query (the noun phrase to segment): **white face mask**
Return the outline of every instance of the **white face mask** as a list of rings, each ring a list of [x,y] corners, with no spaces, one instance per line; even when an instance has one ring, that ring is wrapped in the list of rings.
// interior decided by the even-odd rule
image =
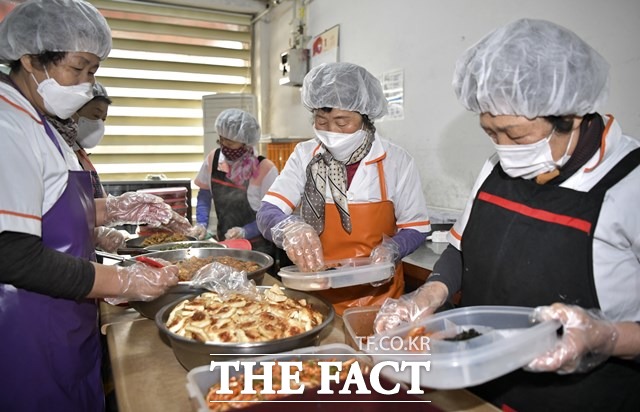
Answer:
[[[569,160],[570,156],[568,153],[573,137],[573,131],[570,137],[567,147],[563,156],[557,161],[554,162],[549,142],[555,130],[554,128],[549,136],[535,143],[526,145],[501,145],[493,143],[499,158],[501,166],[507,175],[514,178],[521,177],[525,179],[530,179],[542,174],[563,166]]]
[[[68,119],[83,106],[93,98],[92,89],[92,84],[87,82],[76,85],[68,86],[62,86],[54,79],[49,77],[48,73],[45,68],[47,78],[38,84],[35,76],[31,74],[32,78],[38,85],[37,89],[38,93],[42,96],[46,110],[51,114],[54,114],[61,119]]]
[[[367,136],[366,130],[361,129],[351,134],[339,133],[332,132],[321,130],[314,128],[315,135],[333,156],[337,160],[343,162],[347,161],[352,154],[362,145]]]
[[[79,117],[78,122],[78,130],[76,140],[81,147],[85,149],[90,149],[96,147],[100,142],[104,136],[105,128],[104,121],[100,119],[93,120],[83,117]]]

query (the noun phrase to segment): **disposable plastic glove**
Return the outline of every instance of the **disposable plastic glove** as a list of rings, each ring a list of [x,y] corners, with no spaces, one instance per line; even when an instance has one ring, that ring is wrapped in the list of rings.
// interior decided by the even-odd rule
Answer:
[[[381,263],[385,262],[396,263],[400,256],[399,247],[389,236],[383,235],[383,239],[382,243],[375,247],[370,254],[371,263]],[[379,287],[391,281],[395,273],[395,270],[391,270],[388,278],[377,282],[372,282],[370,286]]]
[[[589,371],[605,361],[613,352],[618,336],[617,330],[613,323],[607,320],[599,309],[586,310],[577,306],[556,303],[550,306],[537,307],[532,315],[532,319],[536,321],[543,321],[551,319],[559,320],[563,326],[563,334],[555,349],[535,359],[526,366],[527,370],[539,372],[555,371],[559,374],[580,373]]]
[[[275,244],[286,252],[291,261],[303,272],[309,272],[321,270],[324,266],[324,260],[321,242],[313,227],[305,222],[298,215],[290,215],[272,228],[272,237]]]
[[[393,241],[391,237],[383,235],[383,239],[382,243],[375,247],[372,251],[370,255],[371,260],[373,263],[390,262],[395,263],[399,259],[400,255],[399,248],[398,244]]]
[[[397,299],[387,298],[380,309],[374,321],[374,328],[377,333],[381,333],[398,327],[399,326],[420,320],[432,314],[441,306],[445,303],[448,295],[448,289],[446,285],[441,282],[434,281],[426,283],[415,291],[404,295]]]
[[[225,233],[225,239],[244,239],[246,235],[245,229],[242,227],[234,227],[230,229]]]
[[[105,251],[110,253],[114,253],[120,248],[124,248],[126,244],[126,236],[120,231],[116,229],[101,226],[94,229],[94,240],[97,248]]]
[[[207,234],[207,227],[201,224],[196,224],[189,230],[188,235],[193,237],[199,240],[202,240],[206,238]]]
[[[183,235],[190,236],[190,232],[193,228],[189,221],[184,217],[172,210],[170,221],[162,226],[163,227],[174,233]]]
[[[145,193],[128,192],[118,196],[113,196],[109,195],[106,200],[106,213],[104,226],[114,226],[128,224],[136,224],[145,223],[153,227],[158,227],[171,221],[173,211],[168,204],[164,203],[163,199],[157,196]]]
[[[161,268],[156,268],[144,263],[136,263],[130,266],[125,267],[121,266],[116,267],[117,271],[117,280],[120,286],[120,290],[118,297],[105,299],[109,304],[116,305],[128,301],[150,301],[164,294],[168,288],[178,283],[178,267],[167,261],[155,258],[153,260],[157,261],[165,266]]]

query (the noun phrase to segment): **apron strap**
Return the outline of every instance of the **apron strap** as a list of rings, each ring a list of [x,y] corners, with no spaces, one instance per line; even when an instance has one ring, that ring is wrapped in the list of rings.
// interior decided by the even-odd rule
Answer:
[[[640,148],[637,148],[629,153],[616,165],[588,192],[593,193],[603,193],[607,191],[621,180],[624,178],[640,164]]]
[[[41,120],[47,134],[52,141],[55,145],[62,157],[63,156],[64,157],[63,153],[58,140],[55,136],[48,122],[42,114],[38,112],[38,114]]]

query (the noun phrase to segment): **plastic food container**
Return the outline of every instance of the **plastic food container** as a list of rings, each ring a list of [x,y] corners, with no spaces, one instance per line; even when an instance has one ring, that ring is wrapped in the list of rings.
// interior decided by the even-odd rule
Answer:
[[[356,350],[362,350],[364,347],[364,340],[375,334],[374,329],[374,320],[381,306],[367,306],[365,307],[358,307],[346,309],[343,313],[342,317],[344,326],[345,339],[347,344]]]
[[[136,192],[142,193],[146,193],[155,195],[164,198],[162,199],[183,198],[187,195],[187,187],[166,187],[162,188],[140,189]]]
[[[288,266],[281,269],[278,274],[281,278],[282,283],[289,288],[297,290],[309,291],[324,290],[332,288],[341,288],[351,286],[383,281],[391,277],[395,272],[394,264],[390,262],[372,263],[369,257],[354,258],[326,261],[326,265],[335,268],[317,272],[301,272],[297,266]]]
[[[441,411],[428,403],[428,394],[426,399],[422,399],[414,395],[408,395],[402,388],[399,393],[391,395],[380,394],[370,388],[372,394],[337,394],[338,390],[342,389],[342,384],[332,384],[334,395],[326,395],[318,394],[313,388],[306,388],[302,394],[291,395],[278,399],[278,403],[252,403],[247,410],[290,410],[294,408],[302,410],[306,408],[316,411],[346,410],[343,402],[358,402],[350,404],[351,410],[364,411],[381,411],[397,405],[391,402],[405,402],[402,407],[405,412],[418,411],[422,412]],[[356,358],[360,365],[372,366],[372,359],[368,356],[357,352],[345,344],[329,344],[320,346],[303,348],[280,354],[258,357],[244,360],[257,362],[264,361],[313,360],[336,360],[343,361]],[[220,369],[215,367],[212,372],[209,365],[204,365],[191,370],[187,375],[187,388],[194,411],[203,412],[209,411],[208,404],[205,397],[210,387],[220,382]],[[395,385],[381,377],[380,382],[384,388],[389,389]],[[241,374],[231,368],[230,375],[235,376]],[[380,402],[388,402],[388,407],[381,407]],[[350,389],[354,392],[357,386],[351,385]],[[307,407],[303,402],[311,404]]]
[[[558,321],[547,321],[535,324],[528,320],[533,308],[501,306],[477,306],[455,309],[437,314],[421,322],[396,329],[370,339],[363,349],[373,356],[375,363],[385,361],[430,361],[430,371],[420,368],[420,383],[422,387],[438,389],[457,389],[481,384],[523,367],[536,357],[541,355],[553,348],[558,339],[556,330],[561,326]],[[382,372],[390,378],[410,383],[410,369],[395,372],[390,368],[385,368]],[[473,328],[482,335],[467,340],[457,341],[443,340],[468,331]],[[411,337],[418,327],[424,327],[428,340],[422,335]]]

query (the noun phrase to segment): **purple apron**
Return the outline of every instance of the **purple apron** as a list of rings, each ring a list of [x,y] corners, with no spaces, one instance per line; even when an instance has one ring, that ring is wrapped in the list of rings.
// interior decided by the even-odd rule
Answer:
[[[104,399],[100,371],[101,349],[99,336],[97,302],[87,299],[78,301],[54,298],[20,289],[4,284],[0,284],[0,380],[0,411],[104,411]],[[55,204],[42,218],[42,239],[45,246],[77,257],[95,260],[92,234],[95,223],[95,207],[89,171],[69,171],[67,186],[64,192]],[[43,118],[46,132],[60,150],[60,146]]]

